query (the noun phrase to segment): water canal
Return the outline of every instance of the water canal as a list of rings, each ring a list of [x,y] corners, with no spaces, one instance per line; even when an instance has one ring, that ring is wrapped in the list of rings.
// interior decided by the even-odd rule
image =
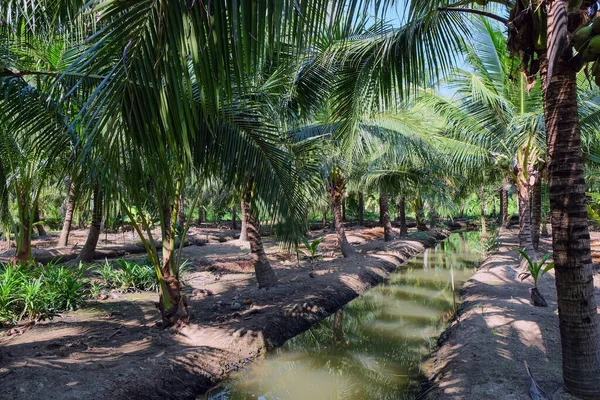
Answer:
[[[420,367],[435,345],[437,339],[446,326],[447,319],[453,312],[460,297],[458,291],[480,261],[483,254],[478,232],[452,233],[448,239],[427,250],[402,267],[385,282],[351,302],[339,311],[307,331],[290,340],[283,346],[271,352],[264,358],[253,363],[246,369],[233,376],[224,385],[200,398],[211,400],[322,400],[413,399],[418,395],[423,378]]]

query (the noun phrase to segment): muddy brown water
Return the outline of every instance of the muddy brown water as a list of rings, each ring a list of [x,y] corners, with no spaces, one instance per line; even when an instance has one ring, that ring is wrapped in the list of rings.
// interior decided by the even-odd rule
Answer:
[[[342,309],[304,333],[300,334],[233,376],[221,386],[198,398],[200,400],[317,400],[416,399],[423,379],[420,368],[421,364],[435,346],[437,339],[446,326],[446,318],[454,311],[460,297],[458,292],[482,258],[484,246],[476,232],[452,233],[449,238],[416,257],[392,275],[387,281],[351,302]]]

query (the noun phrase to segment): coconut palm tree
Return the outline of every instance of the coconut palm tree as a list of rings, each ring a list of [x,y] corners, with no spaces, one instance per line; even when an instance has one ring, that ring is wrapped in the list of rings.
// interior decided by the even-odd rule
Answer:
[[[86,74],[98,73],[105,78],[82,113],[82,123],[106,144],[115,137],[108,133],[115,127],[130,140],[129,154],[140,151],[158,165],[165,166],[170,159],[191,164],[225,165],[204,153],[191,151],[207,143],[208,132],[219,125],[213,118],[222,122],[225,107],[245,85],[248,72],[262,64],[258,62],[264,54],[281,50],[280,37],[291,36],[296,51],[302,52],[326,23],[336,27],[345,14],[351,19],[372,9],[382,16],[392,2],[296,0],[222,3],[174,2],[165,7],[161,1],[126,1],[90,2],[82,14],[78,2],[70,0],[45,3],[39,7],[33,2],[8,1],[23,21],[30,13],[43,14],[35,20],[36,25],[61,24],[68,15],[77,15],[87,30],[100,29],[88,38],[89,50],[72,65],[71,71]],[[477,13],[509,25],[509,48],[520,60],[531,81],[539,73],[541,77],[547,141],[549,181],[565,386],[569,392],[593,399],[600,395],[600,368],[599,323],[591,276],[591,262],[585,205],[585,185],[580,150],[580,131],[577,107],[576,57],[573,61],[569,33],[586,22],[579,11],[582,3],[554,0],[543,4],[549,9],[547,19],[540,1],[497,2],[497,8],[507,8],[509,20],[471,3],[422,0],[406,0],[407,23],[401,27],[359,38],[353,43],[353,58],[367,60],[362,66],[372,72],[363,76],[363,81],[372,79],[383,85],[371,88],[389,99],[409,91],[412,85],[426,83],[457,61],[456,50],[461,48],[470,28],[466,15]],[[349,103],[339,102],[337,117],[344,122],[336,134],[350,144],[356,137],[356,105],[360,98],[355,98]],[[168,190],[171,205],[176,184],[186,167],[175,162]],[[248,163],[239,163],[240,168],[248,167]],[[262,188],[257,176],[256,189]],[[232,152],[242,149],[231,146]]]
[[[533,238],[535,230],[539,239],[539,221],[532,225],[531,200],[532,189],[540,181],[544,160],[538,156],[544,151],[544,130],[541,114],[541,98],[538,86],[526,91],[523,80],[514,79],[515,60],[506,54],[506,44],[502,39],[502,33],[494,24],[481,19],[475,26],[471,45],[466,48],[465,60],[469,68],[457,69],[447,78],[450,86],[456,90],[452,100],[433,94],[425,94],[422,99],[448,119],[446,133],[450,138],[448,151],[454,154],[454,166],[461,169],[465,176],[478,177],[482,183],[495,175],[493,164],[500,166],[502,173],[516,185],[519,201],[520,229],[519,233],[520,247],[526,251],[529,257],[535,258]],[[485,225],[484,199],[482,197],[482,230]]]
[[[569,34],[579,27],[590,22],[585,20],[586,10],[579,11],[582,3],[568,3],[563,0],[555,0],[548,4],[549,12],[546,19],[541,3],[497,1],[493,10],[481,8],[474,2],[459,2],[420,0],[407,0],[403,3],[407,18],[403,26],[356,40],[351,46],[362,49],[354,58],[355,64],[370,66],[371,76],[384,83],[378,92],[383,96],[397,92],[404,93],[441,75],[457,64],[456,56],[470,35],[471,24],[468,15],[479,14],[509,26],[508,50],[519,59],[522,71],[527,74],[527,84],[533,83],[539,73],[542,83],[542,101],[547,138],[547,161],[553,234],[553,248],[556,261],[557,285],[565,388],[571,393],[588,398],[600,396],[600,381],[596,378],[600,372],[600,321],[598,316],[591,277],[591,257],[585,207],[585,187],[581,157],[580,125],[577,115],[577,88],[576,71],[581,65],[581,57],[573,57]],[[505,8],[510,19],[492,13]],[[352,107],[346,106],[342,112],[352,113]],[[353,140],[352,135],[345,135],[347,140]]]
[[[573,58],[570,35],[577,28],[588,23],[585,10],[580,10],[582,3],[557,0],[545,4],[548,10],[547,19],[541,2],[517,1],[513,3],[498,2],[497,9],[505,8],[511,16],[507,19],[471,4],[471,8],[446,2],[418,0],[406,2],[409,15],[408,20],[413,32],[424,29],[436,36],[430,43],[430,52],[422,52],[422,59],[427,71],[440,71],[440,66],[449,65],[449,48],[439,44],[453,41],[469,24],[460,18],[468,13],[479,13],[509,26],[508,50],[520,59],[521,71],[527,74],[527,83],[532,83],[539,74],[541,81],[547,150],[547,163],[553,235],[553,251],[556,268],[556,277],[563,362],[563,375],[565,387],[568,392],[584,398],[597,398],[600,394],[600,382],[597,378],[600,373],[600,323],[593,289],[590,245],[585,206],[585,185],[581,154],[580,123],[578,117],[576,63],[581,61],[580,57]],[[461,24],[445,32],[439,31],[451,17]],[[411,42],[421,44],[425,36]],[[415,52],[407,52],[412,57]]]
[[[230,187],[253,183],[253,198],[259,199],[288,232],[297,231],[303,221],[305,191],[299,190],[301,174],[294,168],[288,168],[293,161],[275,126],[252,94],[253,80],[264,66],[263,61],[276,55],[300,55],[308,39],[325,25],[346,18],[342,3],[319,1],[259,2],[252,10],[247,3],[201,5],[190,6],[184,2],[163,7],[151,1],[135,2],[91,2],[83,4],[58,1],[50,7],[13,4],[15,12],[6,19],[34,31],[33,19],[67,36],[87,37],[65,71],[57,79],[62,82],[70,77],[100,77],[81,111],[77,124],[88,132],[79,161],[103,166],[96,178],[105,195],[124,203],[123,194],[129,203],[145,204],[148,197],[139,196],[151,194],[162,228],[162,261],[158,260],[152,238],[137,227],[159,277],[161,292],[160,307],[166,324],[185,317],[185,305],[179,293],[178,268],[174,255],[175,222],[183,177],[190,174],[217,175]],[[74,13],[80,16],[68,27],[61,22]],[[261,17],[250,20],[243,17],[257,12]],[[300,14],[312,15],[308,20],[298,20]],[[330,13],[312,13],[330,7]],[[145,190],[136,190],[140,183],[145,183]],[[13,75],[23,71],[7,70]],[[159,21],[173,21],[165,25]]]
[[[4,93],[0,101],[0,162],[4,180],[0,193],[2,208],[0,212],[7,218],[7,203],[11,195],[17,205],[18,212],[16,262],[25,263],[31,260],[31,238],[35,213],[41,191],[52,173],[54,154],[47,151],[39,151],[38,141],[62,139],[55,143],[68,143],[68,128],[64,117],[53,109],[53,104],[49,106],[43,93],[22,78],[0,78],[0,92]]]

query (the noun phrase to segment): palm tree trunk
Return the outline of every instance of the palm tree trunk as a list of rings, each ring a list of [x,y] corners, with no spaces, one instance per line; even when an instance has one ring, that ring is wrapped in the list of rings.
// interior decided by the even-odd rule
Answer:
[[[342,222],[341,207],[341,201],[344,184],[343,178],[340,172],[335,179],[330,179],[328,183],[328,189],[331,199],[336,233],[337,235],[338,241],[343,257],[350,257],[356,254],[355,250],[349,243],[345,234],[345,230]]]
[[[541,230],[541,234],[544,235],[548,235],[548,229],[547,227],[548,223],[548,219],[547,217],[543,217],[542,219]]]
[[[16,263],[26,263],[32,259],[31,242],[31,224],[29,220],[25,220],[20,223],[19,229],[19,236],[17,244],[17,249],[16,253],[15,258]]]
[[[258,229],[256,217],[252,212],[250,207],[252,199],[252,195],[253,181],[250,181],[244,194],[242,206],[242,214],[247,216],[247,234],[251,250],[251,256],[259,288],[266,288],[277,285],[278,279],[274,272],[266,255],[262,241]]]
[[[399,210],[400,232],[401,237],[402,236],[407,235],[406,216],[406,202],[404,197],[402,197],[400,201],[398,206]]]
[[[437,227],[438,220],[438,216],[436,211],[432,206],[429,214],[430,220],[430,228],[432,229]]]
[[[181,283],[179,280],[179,261],[175,256],[175,240],[177,227],[179,216],[179,207],[182,203],[182,197],[180,193],[181,187],[181,181],[177,181],[175,188],[175,193],[171,201],[163,201],[161,212],[162,212],[162,237],[163,241],[162,248],[162,257],[161,270],[162,280],[159,285],[160,289],[160,300],[158,305],[164,325],[170,326],[189,317],[187,306],[186,298],[181,292]]]
[[[41,220],[39,210],[39,206],[36,204],[34,208],[33,219],[34,224],[35,224],[42,221]],[[41,237],[47,237],[47,233],[44,228],[43,224],[37,224],[36,227],[38,231],[38,236]]]
[[[519,247],[526,252],[528,256],[534,260],[537,258],[534,250],[531,231],[530,189],[528,184],[517,179],[516,186],[518,198],[519,222]],[[521,265],[525,267],[526,263]]]
[[[583,398],[600,399],[600,321],[597,310],[592,271],[592,263],[586,206],[586,191],[581,154],[581,146],[577,99],[576,71],[567,63],[572,56],[570,51],[563,51],[550,83],[547,79],[547,64],[543,63],[541,72],[543,84],[543,97],[547,139],[549,190],[553,244],[553,259],[555,264],[556,282],[562,350],[564,386],[567,392]],[[552,29],[555,25],[549,13],[547,26]]]
[[[486,213],[486,202],[484,189],[483,185],[480,189],[479,195],[480,199],[480,209],[481,215],[480,219],[481,223],[481,236],[486,238],[487,234]]]
[[[393,234],[392,227],[390,217],[389,208],[389,204],[388,199],[386,195],[382,193],[380,196],[380,211],[382,215],[383,219],[384,235],[384,241],[388,242],[393,239],[392,232]]]
[[[93,202],[92,221],[86,242],[79,255],[78,259],[84,262],[90,262],[94,259],[94,255],[101,232],[102,214],[102,193],[97,183],[95,183],[93,190]]]
[[[72,224],[75,205],[76,195],[76,185],[74,180],[71,176],[69,187],[69,196],[67,204],[65,216],[60,236],[58,243],[58,247],[63,247],[67,246],[71,227]]]
[[[502,227],[507,227],[509,222],[508,213],[508,189],[507,191],[508,180],[505,178],[500,189],[500,196],[501,208],[500,223]]]
[[[237,211],[235,206],[233,206],[231,212],[232,218],[232,228],[233,230],[237,230]]]
[[[343,198],[341,203],[342,211],[342,221],[345,222],[346,220],[346,200],[347,199]]]
[[[425,223],[425,217],[424,206],[422,201],[419,197],[416,201],[415,213],[415,217],[418,231],[427,231],[427,227]]]
[[[537,176],[534,184],[532,187],[531,195],[532,229],[531,234],[532,238],[532,242],[534,249],[538,249],[540,235],[541,213],[541,177]]]
[[[177,224],[182,227],[185,226],[186,220],[186,218],[184,206],[184,198],[182,193],[179,197],[178,201],[177,216]]]
[[[364,203],[363,194],[362,192],[358,192],[358,224],[361,226],[365,225],[364,224]]]
[[[503,189],[501,186],[498,190],[499,199],[500,211],[498,217],[498,222],[501,227],[503,223],[503,214],[504,210],[503,197]]]
[[[379,201],[379,225],[382,225],[383,227],[384,222],[383,209],[382,202],[382,198],[380,194]]]
[[[32,259],[31,241],[32,227],[30,209],[27,195],[22,193],[21,193],[17,201],[19,220],[17,243],[16,249],[15,260],[16,263],[24,264],[28,262]]]
[[[246,242],[249,240],[248,237],[248,217],[249,219],[248,210],[246,204],[244,200],[244,197],[242,195],[241,210],[241,225],[240,240]]]
[[[198,225],[202,224],[204,220],[204,209],[202,205],[200,205],[198,209],[198,213],[197,222]]]

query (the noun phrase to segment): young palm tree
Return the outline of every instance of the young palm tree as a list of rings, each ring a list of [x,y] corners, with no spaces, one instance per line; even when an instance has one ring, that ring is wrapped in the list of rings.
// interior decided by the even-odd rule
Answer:
[[[0,193],[2,207],[0,214],[6,214],[8,198],[12,196],[17,205],[18,213],[16,262],[25,263],[31,260],[31,240],[35,211],[38,207],[38,198],[52,171],[53,166],[50,162],[54,157],[51,152],[39,150],[39,142],[45,143],[59,138],[58,144],[68,140],[67,125],[63,117],[53,109],[52,104],[49,106],[43,93],[20,78],[0,78],[0,92],[4,94],[0,99],[0,165],[4,179]]]

